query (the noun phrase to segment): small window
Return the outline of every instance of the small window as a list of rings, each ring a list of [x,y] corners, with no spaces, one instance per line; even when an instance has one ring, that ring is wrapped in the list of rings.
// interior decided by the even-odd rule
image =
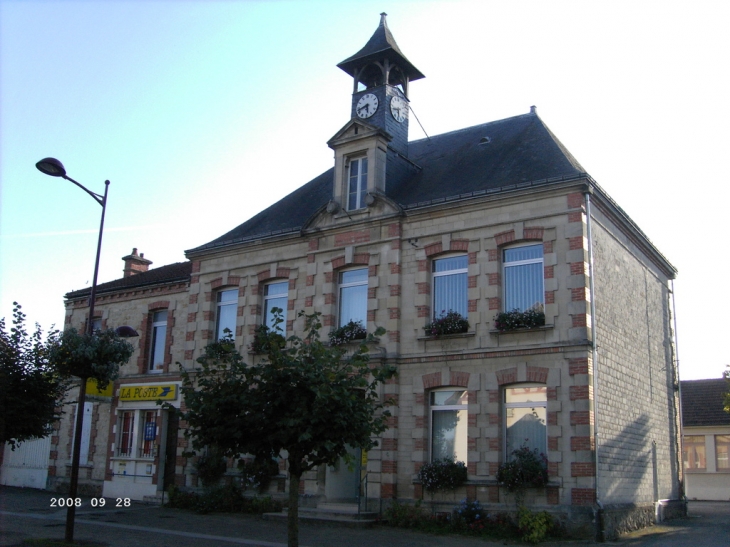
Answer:
[[[350,161],[349,170],[348,197],[348,210],[355,210],[365,207],[365,198],[367,191],[368,159],[365,156],[364,158],[354,159]]]
[[[522,384],[505,388],[504,393],[505,458],[509,459],[513,451],[525,446],[532,451],[537,449],[538,453],[547,454],[547,430],[546,426],[547,404],[547,386],[538,384]]]
[[[216,339],[217,340],[224,338],[230,333],[230,336],[235,336],[238,293],[238,289],[231,289],[218,292],[217,299]]]
[[[167,324],[167,311],[153,312],[152,322],[151,339],[149,363],[149,372],[155,373],[159,373],[163,371],[165,358],[165,347]]]
[[[694,470],[706,470],[706,460],[705,435],[689,435],[684,437],[683,442],[683,454],[684,468],[689,471]]]
[[[515,309],[522,311],[541,306],[544,302],[544,282],[543,249],[542,244],[538,244],[505,249],[503,254],[504,311],[511,311]]]
[[[715,435],[716,468],[718,470],[730,470],[730,435]]]
[[[118,442],[117,455],[120,456],[133,457],[132,453],[134,440],[135,411],[122,411],[119,416],[119,438]]]
[[[356,323],[361,323],[363,327],[367,324],[367,301],[368,279],[368,268],[360,268],[362,269],[351,270],[339,273],[339,326],[343,326],[352,321]]]
[[[284,333],[286,329],[287,306],[288,300],[288,281],[272,283],[265,285],[264,296],[264,324],[271,329],[277,329]],[[275,317],[272,311],[275,308],[279,308],[282,310],[281,317],[282,323],[275,327],[274,322]]]
[[[467,406],[467,392],[463,390],[439,390],[430,393],[431,434],[431,461],[447,458],[451,458],[457,461],[467,462],[468,415]]]
[[[468,260],[466,255],[458,255],[434,260],[432,265],[433,277],[433,318],[435,319],[451,311],[458,312],[461,316],[466,318],[468,314],[468,295],[467,291],[468,285],[467,275],[468,271]]]

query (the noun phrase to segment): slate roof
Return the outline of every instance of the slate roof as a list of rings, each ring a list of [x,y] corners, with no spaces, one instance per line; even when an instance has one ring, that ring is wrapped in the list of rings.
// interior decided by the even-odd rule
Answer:
[[[185,262],[171,264],[155,268],[127,277],[104,283],[97,285],[97,295],[112,292],[134,289],[147,286],[169,283],[180,282],[185,282],[189,280],[192,269],[192,264],[189,260]],[[86,288],[79,290],[70,292],[65,295],[65,299],[74,299],[90,296],[91,288]]]
[[[730,413],[723,411],[723,404],[724,394],[730,391],[730,384],[723,378],[709,379],[685,381],[681,381],[681,389],[683,426],[688,427],[713,426],[730,426]]]
[[[395,181],[389,178],[386,182],[386,195],[406,210],[436,203],[475,197],[482,195],[587,176],[583,168],[534,112],[463,129],[409,143],[408,159],[418,167],[405,180]],[[247,221],[213,241],[189,251],[194,252],[298,231],[332,197],[333,169],[330,169]]]
[[[337,66],[350,75],[354,77],[356,67],[363,66],[370,61],[380,61],[383,57],[387,57],[397,65],[403,68],[404,72],[408,75],[410,81],[421,79],[425,76],[409,61],[401,51],[387,25],[385,13],[381,13],[381,20],[379,26],[364,47],[355,54],[341,62]]]

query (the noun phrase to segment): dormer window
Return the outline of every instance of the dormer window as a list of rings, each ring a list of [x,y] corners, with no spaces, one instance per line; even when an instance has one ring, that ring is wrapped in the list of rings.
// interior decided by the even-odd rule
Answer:
[[[347,209],[351,211],[365,207],[365,197],[367,193],[368,157],[366,157],[350,160],[349,168],[348,187],[348,204]]]

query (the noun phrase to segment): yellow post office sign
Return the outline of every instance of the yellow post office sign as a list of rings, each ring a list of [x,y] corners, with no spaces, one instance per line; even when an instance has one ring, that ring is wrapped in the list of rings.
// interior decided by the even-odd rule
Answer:
[[[159,400],[168,401],[177,399],[178,389],[178,384],[171,384],[167,385],[123,385],[120,389],[120,401],[154,401]]]
[[[96,379],[88,378],[86,384],[86,393],[88,396],[107,397],[111,398],[113,395],[114,382],[110,382],[104,390],[100,390],[97,383]]]

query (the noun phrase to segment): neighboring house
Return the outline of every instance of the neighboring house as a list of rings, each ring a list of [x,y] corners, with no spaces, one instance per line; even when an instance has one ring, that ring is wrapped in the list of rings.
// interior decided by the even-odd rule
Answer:
[[[730,500],[730,414],[724,410],[724,394],[730,391],[730,384],[724,378],[681,381],[683,436],[683,455],[685,479],[685,493],[688,499],[697,500]]]
[[[371,332],[381,325],[387,330],[372,358],[397,365],[399,376],[381,389],[398,403],[378,448],[358,459],[363,468],[329,467],[305,475],[302,491],[318,500],[356,500],[362,476],[370,499],[416,500],[424,496],[416,474],[425,463],[449,455],[466,462],[470,482],[447,500],[477,498],[494,511],[514,508],[514,500],[496,481],[497,469],[523,443],[547,455],[550,483],[529,495],[530,504],[559,514],[574,532],[592,536],[600,525],[608,538],[627,528],[649,524],[680,496],[679,415],[672,320],[672,281],[677,271],[549,130],[532,107],[529,113],[416,141],[408,141],[409,85],[424,76],[399,50],[383,18],[377,30],[363,49],[337,66],[353,77],[352,110],[342,116],[348,121],[327,143],[334,152],[334,166],[267,209],[212,242],[187,251],[190,262],[154,269],[99,286],[96,308],[105,326],[132,325],[142,334],[137,351],[103,410],[111,414],[109,423],[98,426],[97,440],[92,475],[103,482],[104,495],[140,498],[160,491],[164,485],[197,486],[193,460],[182,457],[188,441],[153,400],[163,392],[178,406],[179,375],[173,361],[192,368],[204,347],[230,329],[241,352],[246,353],[258,325],[270,323],[272,307],[285,309],[285,334],[303,333],[298,311],[321,312],[326,331],[357,320]],[[544,324],[498,331],[494,315],[514,310],[545,316]],[[467,331],[434,337],[424,327],[447,312],[456,312],[469,321]],[[67,294],[67,318],[74,327],[84,324],[88,290]],[[71,453],[67,434],[56,452]]]

